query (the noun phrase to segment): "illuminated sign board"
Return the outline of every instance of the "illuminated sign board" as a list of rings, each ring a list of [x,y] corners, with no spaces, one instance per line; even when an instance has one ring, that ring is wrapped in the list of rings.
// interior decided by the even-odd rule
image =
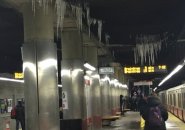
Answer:
[[[124,67],[124,74],[136,74],[139,73],[137,74],[142,73],[162,73],[167,72],[167,68],[166,65],[159,65],[157,66],[150,66],[136,67]]]
[[[22,73],[14,73],[15,79],[23,79],[24,78],[24,74]]]
[[[140,86],[147,85],[145,86],[153,85],[153,82],[151,81],[140,81],[138,82],[134,82],[134,86]]]
[[[114,74],[114,68],[112,67],[100,67],[99,70],[99,74]]]

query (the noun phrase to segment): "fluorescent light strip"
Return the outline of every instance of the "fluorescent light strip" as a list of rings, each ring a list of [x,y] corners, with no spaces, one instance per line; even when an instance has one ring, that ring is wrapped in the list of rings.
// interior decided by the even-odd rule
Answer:
[[[153,90],[155,92],[157,88],[156,86]]]
[[[0,77],[0,80],[7,81],[18,82],[22,82],[23,84],[24,80],[11,79],[9,78]]]
[[[17,82],[24,83],[24,80],[11,79],[9,78],[0,77],[0,80],[5,81]],[[60,84],[58,84],[58,87],[62,87],[62,85]]]
[[[93,71],[95,71],[97,69],[91,65],[87,63],[85,63],[84,66],[85,67],[90,70]]]
[[[60,84],[57,85],[59,86],[57,87],[62,88],[62,85]]]
[[[183,69],[181,68],[185,65],[178,65],[174,70],[161,81],[158,86],[160,86],[169,79],[176,73],[181,69]]]

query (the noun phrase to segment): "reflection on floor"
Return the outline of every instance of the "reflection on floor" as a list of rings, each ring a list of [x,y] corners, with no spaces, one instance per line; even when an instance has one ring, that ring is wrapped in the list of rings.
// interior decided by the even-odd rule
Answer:
[[[107,126],[103,127],[103,130],[140,130],[140,116],[138,112],[126,112],[124,116],[123,116],[119,119],[115,121],[111,122],[111,126]]]
[[[132,111],[125,113],[126,114],[119,119],[115,121],[111,122],[111,126],[104,126],[102,130],[142,130],[142,128],[140,128],[140,118],[141,120],[139,113],[140,112],[130,112]],[[185,123],[180,120],[174,116],[170,113],[169,114],[169,118],[167,122],[166,123],[167,130],[185,130]]]

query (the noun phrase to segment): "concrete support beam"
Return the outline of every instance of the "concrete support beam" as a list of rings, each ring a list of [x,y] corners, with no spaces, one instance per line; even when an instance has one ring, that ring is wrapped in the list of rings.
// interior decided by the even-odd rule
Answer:
[[[23,13],[24,23],[24,34],[23,57],[24,78],[25,94],[25,112],[26,130],[59,130],[59,108],[58,104],[59,104],[58,98],[57,75],[57,64],[56,45],[54,44],[53,17],[53,6],[48,6],[47,12],[44,12],[42,7],[37,5],[35,14],[32,10],[32,6],[31,2],[22,4],[21,9]]]
[[[77,27],[76,23],[76,19],[71,15],[71,10],[67,8],[64,20],[64,23],[61,37],[62,41],[62,68],[61,72],[62,76],[62,80],[63,90],[67,95],[68,102],[67,100],[66,105],[68,106],[64,107],[63,113],[64,119],[82,119],[83,115],[83,106],[84,90],[83,92],[84,87],[84,83],[83,60],[83,50],[82,37],[80,32]]]

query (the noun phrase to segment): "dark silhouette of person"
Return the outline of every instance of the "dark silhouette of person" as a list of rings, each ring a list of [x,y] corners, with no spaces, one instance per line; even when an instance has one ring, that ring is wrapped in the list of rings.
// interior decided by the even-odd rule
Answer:
[[[59,111],[60,119],[63,119],[63,111],[62,102],[62,98],[60,98],[59,101]]]
[[[138,104],[139,109],[140,113],[140,116],[142,114],[144,109],[147,105],[147,97],[142,95],[140,95],[140,98]]]
[[[156,96],[151,96],[147,98],[147,105],[144,107],[142,112],[141,113],[142,116],[145,121],[145,125],[144,130],[166,130],[165,122],[168,118],[168,113],[166,107],[164,106],[163,105],[159,98]],[[158,106],[161,112],[161,115],[163,119],[163,122],[161,126],[153,126],[151,123],[150,125],[149,119],[149,115],[150,109],[151,107],[155,107]]]
[[[25,130],[25,109],[22,101],[18,101],[16,107],[16,119],[15,117],[16,121],[16,130],[19,130],[19,122],[21,124],[22,130]]]
[[[122,115],[123,113],[123,95],[120,95],[120,111]]]

